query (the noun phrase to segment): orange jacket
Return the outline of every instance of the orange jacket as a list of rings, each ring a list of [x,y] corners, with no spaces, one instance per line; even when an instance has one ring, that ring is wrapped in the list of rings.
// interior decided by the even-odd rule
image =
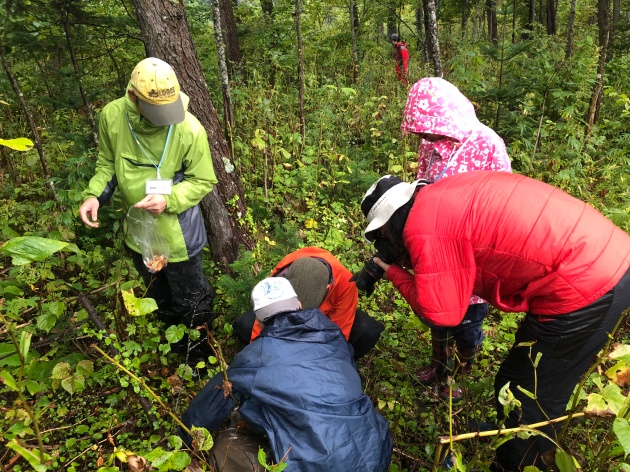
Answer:
[[[330,266],[332,273],[332,279],[328,289],[328,293],[319,307],[320,311],[332,321],[339,326],[344,336],[348,340],[355,317],[356,310],[358,305],[358,290],[354,282],[350,282],[351,272],[343,266],[341,262],[328,251],[317,247],[306,247],[297,250],[284,257],[271,272],[270,276],[276,276],[297,259],[305,257],[311,257],[323,260]],[[262,325],[257,319],[253,326],[251,342],[259,335],[262,329]]]

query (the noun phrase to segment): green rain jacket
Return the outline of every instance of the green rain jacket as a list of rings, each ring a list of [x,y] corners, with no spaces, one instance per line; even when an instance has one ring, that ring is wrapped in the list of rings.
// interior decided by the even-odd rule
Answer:
[[[95,174],[83,194],[84,198],[96,197],[102,206],[110,199],[116,187],[120,188],[125,214],[128,209],[146,196],[145,187],[147,179],[157,179],[157,167],[163,154],[169,126],[156,126],[141,117],[134,102],[126,95],[107,104],[102,110],[99,125],[100,144]],[[217,181],[213,168],[207,136],[204,128],[194,116],[187,111],[183,122],[172,126],[171,136],[160,169],[161,179],[173,179],[172,193],[166,196],[166,208],[157,218],[158,228],[168,244],[170,253],[169,262],[185,261],[203,249],[208,240],[201,212],[198,204],[205,195],[210,192]],[[125,243],[132,250],[142,253],[127,230]],[[140,143],[150,160],[145,154],[135,140],[130,130],[130,123]]]

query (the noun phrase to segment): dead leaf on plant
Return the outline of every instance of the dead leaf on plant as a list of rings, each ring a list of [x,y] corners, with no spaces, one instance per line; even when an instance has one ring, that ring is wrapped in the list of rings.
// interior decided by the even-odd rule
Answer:
[[[224,399],[228,397],[232,392],[232,383],[228,380],[224,380],[222,386],[223,393],[224,397]]]
[[[145,472],[149,470],[148,466],[147,461],[144,457],[132,455],[133,456],[128,456],[128,466],[130,472]]]
[[[182,380],[181,379],[177,374],[174,374],[167,378],[168,383],[171,385],[172,391],[173,394],[177,394],[181,391],[183,384]]]

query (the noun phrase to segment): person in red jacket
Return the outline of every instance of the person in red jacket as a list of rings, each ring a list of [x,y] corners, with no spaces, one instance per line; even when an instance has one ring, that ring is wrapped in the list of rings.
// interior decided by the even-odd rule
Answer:
[[[630,303],[630,236],[589,205],[552,186],[521,175],[489,171],[457,174],[433,184],[423,181],[406,183],[393,176],[385,176],[372,185],[363,198],[361,208],[368,222],[364,236],[376,246],[388,245],[397,251],[399,262],[392,265],[374,259],[420,318],[429,325],[445,327],[457,326],[465,316],[471,294],[481,296],[503,312],[526,312],[515,336],[515,342],[494,378],[496,399],[506,384],[522,405],[522,411],[512,410],[505,419],[499,403],[498,415],[507,428],[544,421],[562,416],[575,386],[591,365]],[[496,470],[518,471],[530,464],[546,470],[542,455],[553,448],[553,442],[541,436],[533,436],[528,439],[513,438],[497,449]],[[556,433],[552,425],[540,429],[552,439]],[[535,401],[519,389],[536,395]]]
[[[409,56],[406,44],[399,36],[397,33],[393,33],[390,38],[394,51],[393,57],[395,61],[395,69],[399,82],[406,86],[408,85],[408,78]]]
[[[362,357],[374,347],[385,326],[358,308],[358,291],[354,282],[350,281],[352,274],[342,263],[327,250],[316,247],[304,247],[285,256],[270,273],[271,277],[281,276],[288,279],[297,293],[303,309],[317,308],[339,327],[347,341],[353,346],[355,359]],[[253,311],[248,311],[233,323],[235,333],[243,342],[250,342],[257,338],[262,329],[261,323],[256,320]]]

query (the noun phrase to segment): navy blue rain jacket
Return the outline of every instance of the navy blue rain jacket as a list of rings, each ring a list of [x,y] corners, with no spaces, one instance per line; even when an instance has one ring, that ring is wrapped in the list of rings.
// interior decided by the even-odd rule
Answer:
[[[371,472],[386,471],[391,460],[392,442],[387,421],[375,410],[369,398],[364,394],[353,357],[352,346],[348,344],[338,326],[316,309],[311,309],[278,315],[268,322],[259,337],[237,354],[228,370],[228,378],[232,383],[234,396],[240,401],[239,411],[250,427],[267,435],[277,463],[288,452],[286,472],[352,471]],[[224,399],[221,388],[222,374],[212,379],[192,401],[181,419],[186,426],[204,427],[211,431],[215,430],[236,406],[230,396]],[[190,436],[180,433],[190,444]]]

